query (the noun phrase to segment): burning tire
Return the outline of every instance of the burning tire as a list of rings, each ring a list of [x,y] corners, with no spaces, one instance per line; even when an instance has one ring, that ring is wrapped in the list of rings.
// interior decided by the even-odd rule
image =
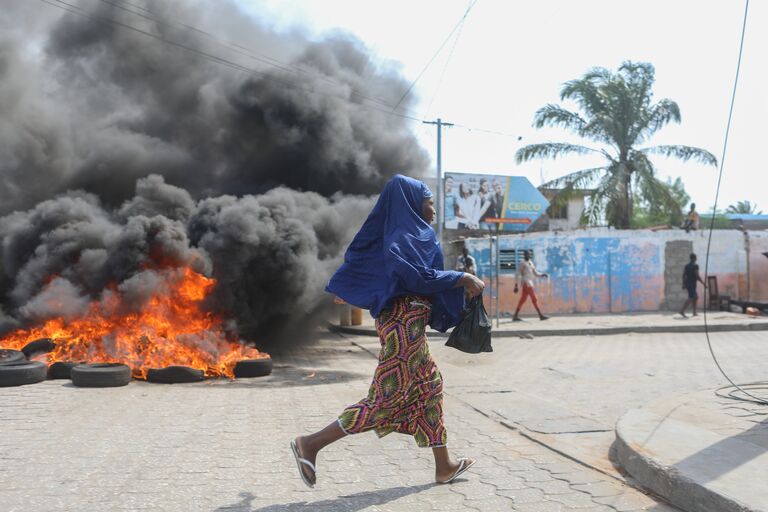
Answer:
[[[251,359],[245,359],[237,362],[234,368],[234,374],[236,378],[252,378],[270,375],[274,366],[270,357],[263,357],[265,358]]]
[[[50,379],[71,379],[71,372],[73,367],[80,364],[84,364],[82,362],[64,361],[57,361],[52,364],[48,367],[47,378]]]
[[[9,363],[0,365],[0,387],[4,387],[17,386],[35,383],[45,380],[48,366],[41,362],[29,361]]]
[[[28,360],[29,359],[40,354],[52,352],[56,346],[54,340],[47,338],[40,338],[42,339],[35,340],[25,345],[21,350]]]
[[[20,351],[8,349],[0,349],[0,365],[12,364],[26,361],[26,356]]]
[[[172,384],[177,383],[183,383],[198,382],[204,380],[204,371],[185,366],[169,366],[167,367],[158,369],[154,368],[148,370],[146,379],[148,382]]]
[[[92,364],[78,364],[71,369],[71,376],[72,384],[79,387],[117,387],[127,385],[131,380],[131,370],[129,366],[119,363],[96,363]]]

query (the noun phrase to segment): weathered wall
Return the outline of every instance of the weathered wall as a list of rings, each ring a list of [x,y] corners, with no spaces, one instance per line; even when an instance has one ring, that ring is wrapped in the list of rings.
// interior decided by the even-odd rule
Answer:
[[[749,259],[748,263],[749,283],[749,296],[750,300],[761,301],[768,301],[768,258],[762,253],[768,253],[768,230],[761,232],[750,232],[749,241]]]
[[[550,280],[538,279],[536,290],[544,310],[551,313],[648,311],[679,308],[685,297],[682,287],[682,268],[691,249],[698,254],[703,277],[707,247],[707,237],[704,231],[685,233],[679,230],[653,232],[646,230],[614,230],[596,228],[563,233],[546,232],[502,236],[499,249],[534,250],[534,262],[539,270],[550,274]],[[768,233],[754,233],[751,237],[750,258],[747,262],[746,235],[733,229],[714,232],[708,263],[709,275],[717,275],[720,292],[736,298],[747,298],[749,293],[752,300],[768,300],[768,284],[765,280],[768,275],[768,259],[758,253],[756,247],[761,247],[760,252],[768,251]],[[487,280],[490,276],[490,252],[487,239],[469,239],[466,244],[478,263],[479,275]],[[513,312],[519,296],[512,293],[515,277],[512,271],[501,271],[499,301],[500,311]],[[528,303],[522,312],[534,312],[533,307]],[[703,288],[698,293],[704,299]]]

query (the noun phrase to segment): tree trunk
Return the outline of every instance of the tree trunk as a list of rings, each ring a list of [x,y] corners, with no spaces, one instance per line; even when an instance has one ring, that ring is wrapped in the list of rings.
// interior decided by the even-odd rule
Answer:
[[[619,214],[619,222],[617,227],[620,229],[629,229],[631,225],[632,199],[631,192],[631,170],[624,158],[619,163],[620,181],[622,190],[620,190],[621,198],[621,208]]]

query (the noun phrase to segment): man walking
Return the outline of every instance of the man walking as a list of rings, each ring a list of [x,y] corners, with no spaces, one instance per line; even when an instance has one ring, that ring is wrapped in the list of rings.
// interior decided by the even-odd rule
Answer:
[[[697,316],[697,301],[698,297],[697,292],[697,283],[700,282],[706,290],[706,285],[700,276],[699,271],[699,267],[696,254],[692,253],[690,256],[690,262],[684,267],[683,276],[683,289],[687,290],[688,294],[688,298],[681,309],[680,314],[683,318],[687,318],[685,311],[688,306],[692,304],[693,316]]]
[[[526,250],[523,252],[524,261],[520,262],[517,269],[514,293],[518,293],[518,283],[522,282],[522,294],[518,303],[513,319],[513,321],[521,321],[519,314],[521,308],[529,296],[535,308],[539,315],[540,320],[546,320],[550,317],[543,315],[539,307],[538,300],[533,285],[533,281],[534,277],[549,277],[547,273],[539,273],[531,260],[531,256],[530,251]]]

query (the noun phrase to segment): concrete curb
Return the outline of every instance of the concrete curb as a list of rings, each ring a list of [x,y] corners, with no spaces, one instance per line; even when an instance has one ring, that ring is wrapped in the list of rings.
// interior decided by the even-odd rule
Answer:
[[[764,509],[757,509],[749,507],[724,495],[718,493],[684,475],[674,467],[664,466],[642,453],[641,447],[636,446],[625,432],[626,426],[631,420],[634,411],[629,411],[618,420],[615,428],[616,438],[614,445],[616,461],[623,469],[629,473],[638,484],[672,504],[687,512],[763,512]]]
[[[706,332],[703,325],[682,325],[678,326],[637,326],[617,327],[539,330],[521,330],[493,329],[493,335],[500,336],[539,337],[564,336],[584,336],[613,335],[635,333],[701,333]],[[768,323],[757,323],[708,325],[708,332],[768,331]],[[329,322],[327,326],[330,332],[366,336],[377,336],[375,329],[365,327],[336,325]],[[447,338],[449,334],[429,330],[427,334],[429,338]]]

